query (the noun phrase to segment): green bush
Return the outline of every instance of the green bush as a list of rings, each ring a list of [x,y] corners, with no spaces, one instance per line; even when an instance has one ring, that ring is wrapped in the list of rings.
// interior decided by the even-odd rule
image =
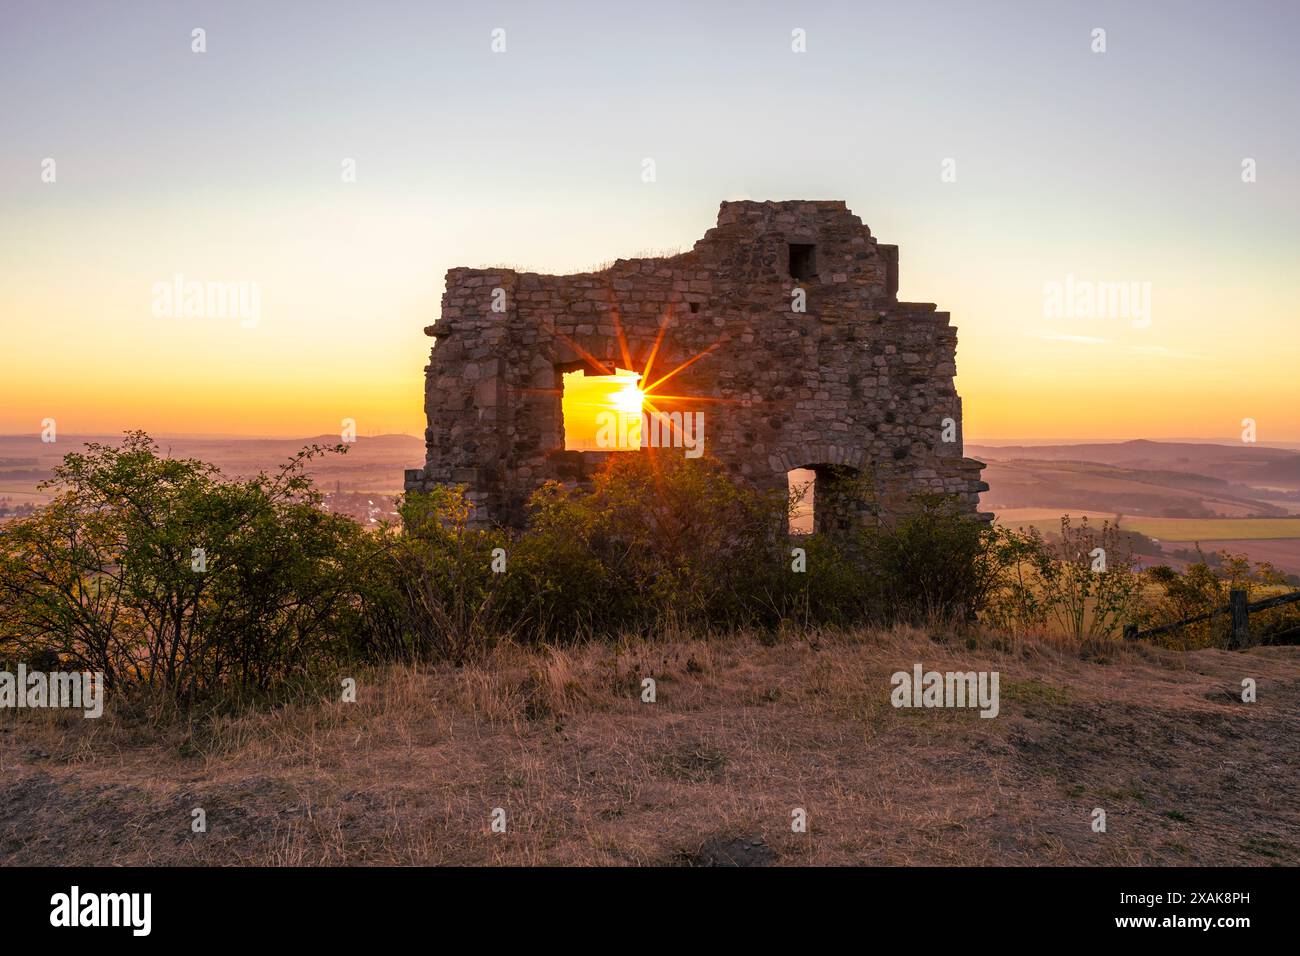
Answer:
[[[571,491],[554,484],[543,486],[531,499],[528,529],[513,542],[509,602],[513,615],[541,637],[558,640],[579,633],[648,632],[674,621],[706,626],[732,626],[769,621],[780,614],[788,564],[783,559],[788,502],[785,495],[764,495],[731,479],[715,461],[685,459],[679,455],[614,456],[588,492]]]
[[[1076,575],[1036,537],[984,526],[943,496],[915,497],[903,514],[886,521],[877,506],[870,475],[834,475],[818,493],[821,531],[812,535],[790,535],[791,495],[756,491],[714,461],[669,454],[616,455],[586,491],[547,483],[530,498],[527,527],[519,531],[475,526],[464,488],[446,487],[400,500],[400,525],[370,530],[327,510],[302,469],[323,447],[307,448],[276,474],[235,482],[201,461],[163,458],[143,433],[132,433],[120,447],[96,445],[66,457],[54,480],[61,491],[49,507],[0,529],[0,657],[51,655],[73,666],[104,672],[112,687],[143,686],[183,701],[235,690],[266,691],[317,675],[333,675],[344,661],[395,659],[465,660],[496,640],[563,642],[583,638],[805,625],[990,620],[1020,629],[1040,624]],[[203,549],[207,567],[191,569],[195,549]]]
[[[499,548],[508,551],[511,542],[505,532],[474,530],[469,525],[471,507],[462,488],[447,485],[427,494],[408,494],[398,503],[401,525],[396,534],[381,528],[381,548],[365,571],[361,585],[367,625],[365,629],[366,651],[373,657],[409,659],[445,659],[458,662],[511,630],[511,622],[501,600],[505,577],[493,571],[493,551]]]
[[[953,501],[936,495],[915,500],[913,511],[897,521],[845,520],[816,535],[790,535],[787,530],[793,503],[785,493],[761,493],[730,477],[716,461],[650,454],[613,457],[587,492],[548,483],[531,496],[527,528],[517,533],[471,529],[462,489],[441,489],[434,495],[408,495],[402,507],[404,525],[381,568],[391,582],[378,588],[391,602],[376,602],[374,633],[387,635],[378,643],[390,650],[458,659],[498,635],[549,642],[631,633],[652,634],[680,626],[701,630],[776,626],[786,620],[812,625],[972,617],[986,605],[1000,569],[985,554],[991,530],[960,513]],[[841,503],[822,498],[818,506],[867,518],[872,510],[863,484],[836,484]],[[502,550],[506,573],[491,573],[492,553]],[[795,571],[795,549],[802,549],[803,571]]]
[[[992,534],[986,526],[957,511],[954,500],[933,494],[914,498],[914,509],[887,526],[866,529],[870,545],[868,566],[879,581],[882,604],[899,616],[912,619],[973,619],[986,604],[999,569],[988,561],[987,546]]]
[[[1245,589],[1249,602],[1291,590],[1287,576],[1268,562],[1250,562],[1245,555],[1221,551],[1207,556],[1198,548],[1193,552],[1197,559],[1180,572],[1168,566],[1158,565],[1145,572],[1145,581],[1153,593],[1135,619],[1144,627],[1167,624],[1209,613],[1211,618],[1156,636],[1155,641],[1166,646],[1183,649],[1228,645],[1232,621],[1225,610],[1231,589]],[[1291,604],[1251,614],[1249,622],[1253,643],[1294,643],[1300,633],[1300,605]]]

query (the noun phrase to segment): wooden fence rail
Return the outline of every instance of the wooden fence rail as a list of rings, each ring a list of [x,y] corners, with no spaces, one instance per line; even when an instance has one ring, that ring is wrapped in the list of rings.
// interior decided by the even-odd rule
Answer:
[[[1229,593],[1230,602],[1227,606],[1175,622],[1140,631],[1135,624],[1125,625],[1124,640],[1136,640],[1166,633],[1185,626],[1207,620],[1217,615],[1226,613],[1231,615],[1231,625],[1229,649],[1241,649],[1250,646],[1249,615],[1256,612],[1300,601],[1300,591],[1279,595],[1249,603],[1245,589],[1231,589]]]

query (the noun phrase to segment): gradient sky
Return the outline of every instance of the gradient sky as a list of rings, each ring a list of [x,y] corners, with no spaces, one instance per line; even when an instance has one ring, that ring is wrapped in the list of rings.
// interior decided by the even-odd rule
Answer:
[[[63,431],[304,435],[335,432],[352,417],[360,434],[423,431],[423,375],[446,268],[504,263],[546,272],[574,272],[620,256],[687,248],[713,224],[721,199],[843,198],[882,241],[901,245],[901,296],[948,309],[959,329],[958,367],[967,441],[1021,438],[1234,437],[1250,416],[1262,441],[1300,441],[1296,285],[1300,247],[1300,5],[1289,3],[521,3],[0,2],[0,432],[34,432],[51,416]],[[1151,283],[1152,322],[1044,316],[1044,285],[1065,279]],[[155,317],[153,287],[179,273],[188,280],[258,282],[261,319]],[[191,53],[192,28],[206,29],[207,53]],[[1106,29],[1107,52],[1090,51],[1092,28]],[[792,29],[807,30],[807,53],[791,52]],[[1258,182],[1240,181],[1244,157],[1256,159]],[[489,50],[494,27],[506,29],[506,53]],[[644,157],[656,160],[657,182],[641,182]],[[343,159],[355,159],[357,182],[341,182]],[[957,182],[940,181],[946,157],[956,159]],[[56,160],[56,182],[41,182],[43,159]]]

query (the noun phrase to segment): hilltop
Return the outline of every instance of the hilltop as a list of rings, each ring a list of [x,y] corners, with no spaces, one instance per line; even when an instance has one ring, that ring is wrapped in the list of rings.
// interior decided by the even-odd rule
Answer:
[[[387,669],[358,676],[358,703],[312,702],[268,712],[156,728],[119,714],[100,719],[0,714],[0,859],[7,864],[305,864],[581,864],[1297,865],[1300,806],[1263,780],[1290,781],[1300,774],[1300,648],[1181,652],[1108,644],[1073,649],[1050,642],[991,639],[953,644],[942,633],[898,629],[777,639],[690,639],[532,651],[504,647],[473,666]],[[1000,714],[989,720],[970,710],[899,710],[890,706],[890,674],[916,662],[932,669],[996,669],[1001,675]],[[1241,679],[1258,681],[1258,703],[1241,703]],[[807,810],[808,833],[791,832],[793,809]],[[644,677],[657,680],[657,702],[640,701]],[[206,810],[207,833],[190,830],[195,807]],[[505,810],[507,832],[491,832],[491,813]],[[1091,829],[1096,807],[1106,810],[1106,833]]]

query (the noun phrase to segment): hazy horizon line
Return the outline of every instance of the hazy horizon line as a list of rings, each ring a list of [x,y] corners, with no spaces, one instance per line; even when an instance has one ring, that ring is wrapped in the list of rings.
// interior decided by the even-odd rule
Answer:
[[[1065,445],[1120,444],[1139,441],[1168,444],[1214,444],[1234,447],[1243,444],[1240,439],[1225,437],[1185,436],[1154,438],[1139,436],[1120,438],[1068,438],[1062,437],[964,438],[963,444],[1002,447],[1022,445]],[[230,441],[300,441],[326,438],[337,439],[342,444],[342,438],[331,433],[291,434],[212,433],[198,432],[152,432],[147,429],[123,429],[119,432],[84,432],[68,433],[61,437],[61,442],[76,438],[95,439],[111,438],[133,431],[143,430],[151,439]],[[356,440],[400,437],[423,441],[422,436],[405,432],[384,432],[374,435],[358,435]],[[1291,448],[1300,446],[1300,437],[1250,443],[1258,446]],[[40,432],[0,433],[0,439],[40,438]]]

